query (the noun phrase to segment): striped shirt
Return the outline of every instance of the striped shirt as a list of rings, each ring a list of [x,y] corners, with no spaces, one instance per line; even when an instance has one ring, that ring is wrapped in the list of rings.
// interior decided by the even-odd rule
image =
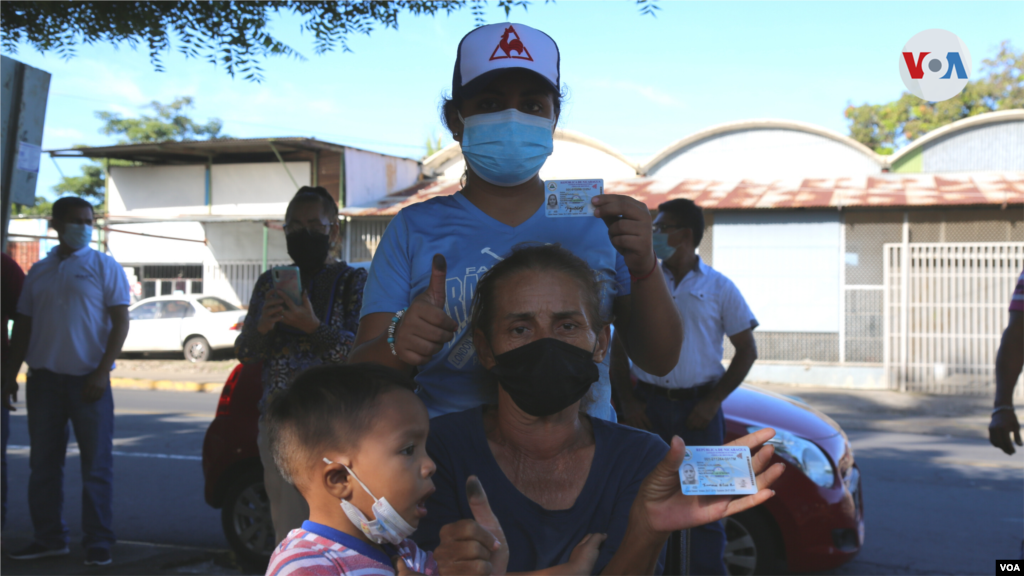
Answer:
[[[382,546],[387,553],[350,535],[324,525],[306,520],[300,529],[292,530],[276,549],[271,557],[265,576],[394,576],[396,572],[389,556],[400,556],[412,571],[428,575],[438,575],[438,569],[431,553],[420,550],[413,541],[406,539],[397,547],[386,545]]]
[[[1024,271],[1022,271],[1013,294],[1009,308],[1010,311],[1024,312]]]

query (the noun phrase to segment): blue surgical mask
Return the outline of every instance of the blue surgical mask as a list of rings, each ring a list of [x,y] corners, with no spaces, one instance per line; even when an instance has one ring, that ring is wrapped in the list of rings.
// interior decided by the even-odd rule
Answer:
[[[73,224],[69,223],[64,225],[64,232],[61,238],[63,242],[76,251],[83,248],[88,245],[91,239],[93,229],[91,225],[79,224]]]
[[[513,109],[498,112],[475,115],[462,120],[464,125],[463,137],[461,145],[463,155],[475,173],[487,182],[498,186],[509,187],[524,183],[537,175],[548,157],[553,151],[553,134],[554,120],[523,113]]]
[[[663,260],[667,260],[673,256],[677,248],[668,244],[668,233],[658,232],[652,234],[652,239],[654,251],[657,257]]]

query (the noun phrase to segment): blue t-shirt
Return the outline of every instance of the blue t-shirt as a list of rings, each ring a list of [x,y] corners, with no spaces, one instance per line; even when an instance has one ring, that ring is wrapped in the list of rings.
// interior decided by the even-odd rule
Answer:
[[[565,510],[547,510],[521,493],[504,474],[491,452],[484,430],[483,407],[432,419],[426,450],[438,467],[433,479],[436,491],[427,502],[428,513],[411,538],[424,550],[434,550],[439,544],[439,533],[443,526],[460,520],[473,518],[465,491],[467,476],[476,475],[485,489],[491,507],[502,526],[510,551],[509,572],[539,570],[567,562],[573,549],[588,533],[605,533],[609,536],[602,546],[593,574],[599,574],[615,554],[626,532],[630,509],[642,482],[668,452],[668,447],[660,438],[648,432],[592,418],[595,448],[591,469],[582,490],[573,506]]]
[[[469,327],[473,295],[478,278],[521,243],[558,243],[588,263],[606,283],[601,314],[610,319],[614,297],[630,294],[630,276],[623,258],[611,244],[606,224],[599,218],[547,218],[544,206],[520,226],[512,227],[491,218],[459,193],[435,198],[404,208],[389,224],[374,255],[364,291],[361,316],[380,312],[393,313],[407,307],[429,284],[434,254],[443,254],[447,261],[445,312],[460,324],[455,338],[418,371],[416,380],[420,387],[420,395],[432,417],[496,402],[496,386],[477,360]],[[608,372],[609,353],[599,366],[600,380],[593,388],[594,403],[586,410],[590,415],[614,421]]]

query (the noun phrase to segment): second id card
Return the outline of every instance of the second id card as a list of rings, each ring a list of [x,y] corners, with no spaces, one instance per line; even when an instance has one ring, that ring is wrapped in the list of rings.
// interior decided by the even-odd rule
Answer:
[[[739,495],[756,494],[758,490],[752,467],[750,449],[744,446],[686,446],[683,463],[679,470],[680,479],[683,495]]]
[[[547,217],[568,217],[593,216],[593,205],[590,198],[603,193],[603,179],[586,179],[582,180],[545,180],[545,208]]]

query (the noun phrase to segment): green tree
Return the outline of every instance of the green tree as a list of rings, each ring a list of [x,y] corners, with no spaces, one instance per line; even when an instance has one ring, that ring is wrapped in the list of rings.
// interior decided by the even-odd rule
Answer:
[[[937,128],[964,118],[992,111],[1019,108],[1024,108],[1024,51],[1015,51],[1008,41],[1003,41],[996,57],[983,60],[977,79],[970,82],[958,96],[942,102],[927,102],[905,91],[898,100],[883,104],[848,105],[845,114],[849,124],[850,136],[880,154],[890,154],[900,147]]]
[[[106,135],[120,135],[119,144],[126,144],[225,138],[221,133],[223,122],[219,119],[209,119],[206,124],[199,124],[186,115],[186,111],[194,106],[193,98],[189,97],[179,97],[167,105],[154,101],[145,107],[154,111],[153,115],[143,114],[136,118],[125,118],[115,112],[97,111],[94,115],[105,123],[99,131]],[[82,165],[81,174],[76,176],[64,176],[52,190],[61,195],[72,194],[80,196],[94,203],[97,214],[104,213],[105,184],[106,174],[103,166],[95,162]],[[112,159],[108,161],[111,166],[126,166],[134,164],[129,161]]]
[[[49,218],[52,213],[52,203],[44,198],[39,196],[35,196],[35,205],[30,207],[18,204],[13,204],[13,208],[11,212],[12,217],[39,218]]]
[[[262,80],[261,58],[272,56],[285,56],[305,60],[301,53],[272,36],[269,29],[270,19],[281,13],[295,14],[304,20],[300,30],[313,36],[315,53],[319,55],[339,49],[349,53],[348,40],[351,34],[371,34],[376,27],[398,29],[399,16],[432,16],[470,9],[478,25],[484,24],[486,2],[481,0],[399,1],[337,1],[333,0],[239,1],[112,2],[95,0],[47,2],[8,0],[0,3],[0,38],[3,49],[13,54],[21,42],[43,53],[52,51],[65,58],[73,58],[77,46],[99,42],[136,47],[141,44],[148,48],[150,61],[157,70],[163,71],[162,55],[170,49],[174,39],[178,51],[188,57],[201,58],[221,67],[232,77],[238,74],[257,82]],[[514,7],[527,8],[527,0],[497,0],[494,4],[508,16]],[[636,0],[641,14],[654,16],[657,9],[652,0]]]
[[[442,136],[436,134],[427,138],[425,147],[426,151],[424,158],[428,157],[438,152],[444,148],[443,140]]]

